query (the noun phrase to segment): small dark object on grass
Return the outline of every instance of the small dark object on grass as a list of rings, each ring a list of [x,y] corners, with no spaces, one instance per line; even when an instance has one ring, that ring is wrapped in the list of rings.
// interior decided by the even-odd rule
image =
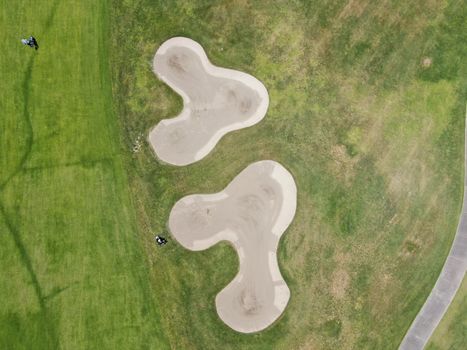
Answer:
[[[21,42],[25,45],[27,45],[31,47],[36,49],[36,51],[39,47],[39,46],[36,39],[32,36],[31,35],[29,39],[21,39]]]
[[[167,241],[164,237],[156,235],[155,238],[155,242],[160,246],[164,245],[168,242]]]

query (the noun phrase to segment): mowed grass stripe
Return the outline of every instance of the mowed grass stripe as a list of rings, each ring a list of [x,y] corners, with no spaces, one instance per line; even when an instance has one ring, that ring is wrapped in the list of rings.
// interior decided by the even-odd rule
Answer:
[[[119,132],[113,112],[108,60],[108,1],[50,1],[46,3],[37,1],[9,2],[2,0],[0,6],[1,15],[0,28],[4,42],[0,63],[0,109],[2,113],[0,120],[0,257],[0,347],[6,349],[89,349],[102,348],[161,349],[167,346],[160,328],[155,295],[148,281],[147,261],[140,248],[134,221],[134,215],[127,191],[127,184],[120,156]],[[41,47],[37,52],[21,45],[19,39],[34,33]]]

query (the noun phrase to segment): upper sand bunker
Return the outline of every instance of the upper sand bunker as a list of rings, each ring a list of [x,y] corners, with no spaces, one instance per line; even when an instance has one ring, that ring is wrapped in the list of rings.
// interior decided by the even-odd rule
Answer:
[[[293,177],[282,165],[273,161],[260,161],[250,165],[239,174],[223,191],[213,194],[201,194],[186,196],[177,202],[170,213],[169,228],[174,237],[186,248],[192,250],[204,250],[223,240],[231,242],[238,253],[240,265],[238,274],[216,297],[216,308],[221,319],[234,330],[245,333],[257,332],[272,324],[283,312],[289,300],[290,292],[279,270],[276,255],[279,239],[291,222],[295,214],[296,206],[296,187]]]
[[[193,163],[205,157],[225,134],[231,131],[251,126],[259,122],[264,116],[268,108],[269,100],[267,90],[261,82],[252,76],[238,71],[217,67],[210,63],[202,47],[196,42],[190,39],[181,37],[175,37],[163,43],[156,53],[153,62],[153,68],[156,75],[182,96],[184,104],[183,110],[177,117],[160,121],[152,130],[149,135],[149,141],[157,156],[162,160],[168,163],[181,166]]]

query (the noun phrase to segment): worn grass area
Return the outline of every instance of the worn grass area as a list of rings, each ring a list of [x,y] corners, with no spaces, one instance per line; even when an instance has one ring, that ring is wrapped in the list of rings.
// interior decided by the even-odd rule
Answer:
[[[134,212],[127,190],[127,182],[120,154],[119,131],[113,110],[108,62],[108,3],[104,1],[1,1],[0,6],[0,36],[3,42],[0,63],[0,349],[123,349],[164,348],[165,340],[159,329],[159,318],[154,299],[155,294],[148,281],[148,264],[137,237]],[[20,39],[33,33],[38,38],[40,48],[37,52],[21,44]]]
[[[40,1],[0,2],[0,34],[4,44],[0,61],[0,270],[0,347],[7,349],[94,348],[259,349],[395,349],[434,284],[454,235],[461,203],[465,96],[466,18],[462,1],[280,1],[260,2],[238,1],[114,1]],[[278,160],[292,172],[300,189],[297,216],[281,243],[279,262],[293,294],[282,320],[264,332],[247,336],[236,333],[223,324],[215,313],[214,297],[237,271],[237,258],[231,248],[225,244],[200,253],[187,252],[174,242],[156,251],[150,234],[164,229],[171,206],[181,197],[189,193],[218,191],[251,162],[263,159]],[[202,43],[213,63],[250,72],[266,83],[272,101],[267,117],[257,126],[227,135],[206,159],[189,167],[178,168],[157,164],[147,144],[136,155],[131,153],[135,140],[159,120],[176,114],[181,108],[181,99],[152,75],[150,61],[159,44],[175,35],[186,35]],[[434,347],[462,344],[462,329],[444,325],[464,316],[452,309],[438,332],[450,335],[440,342],[435,334]],[[18,39],[34,32],[42,48],[37,52],[21,45]],[[120,148],[113,101],[120,117],[125,149]],[[112,68],[114,101],[111,95],[109,57]],[[132,196],[130,200],[124,166],[128,173]],[[133,206],[137,207],[138,234]],[[109,36],[109,15],[113,29]]]
[[[464,278],[464,280],[455,297],[449,309],[446,313],[435,332],[433,334],[427,347],[427,350],[459,350],[464,349],[467,342],[467,279]]]
[[[138,207],[139,220],[153,267],[152,282],[163,299],[162,325],[174,349],[392,349],[396,348],[434,284],[455,233],[462,198],[465,84],[460,78],[465,75],[465,8],[460,1],[200,1],[142,2],[113,2],[113,49],[114,93],[124,131],[133,196]],[[284,315],[271,329],[254,335],[241,335],[226,327],[215,314],[214,297],[237,272],[237,257],[225,244],[197,254],[187,251],[173,241],[161,250],[152,246],[150,232],[165,230],[170,209],[177,199],[187,194],[219,191],[248,164],[261,159],[275,159],[289,169],[295,177],[299,191],[297,215],[281,243],[279,261],[293,295]],[[270,93],[271,102],[267,117],[257,126],[227,135],[209,156],[197,164],[180,168],[158,164],[146,142],[140,152],[131,155],[130,151],[139,135],[146,137],[149,129],[161,119],[176,115],[181,109],[181,98],[153,76],[150,63],[158,46],[168,38],[180,35],[189,37],[201,43],[215,64],[249,72],[263,81]]]

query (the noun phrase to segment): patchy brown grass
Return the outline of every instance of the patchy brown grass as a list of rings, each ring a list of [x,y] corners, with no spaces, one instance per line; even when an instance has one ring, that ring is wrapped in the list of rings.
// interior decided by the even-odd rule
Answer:
[[[227,135],[203,161],[188,167],[178,168],[158,164],[145,148],[128,163],[134,198],[141,198],[140,220],[145,230],[164,230],[170,209],[176,200],[187,194],[217,192],[251,162],[263,159],[278,160],[291,171],[298,185],[298,206],[295,219],[280,243],[279,265],[291,289],[291,298],[283,317],[267,331],[253,336],[244,336],[231,331],[218,320],[212,301],[216,294],[235,274],[237,261],[233,251],[224,245],[196,255],[172,243],[163,250],[146,247],[154,265],[153,282],[166,302],[161,309],[165,326],[174,347],[245,349],[294,349],[298,348],[335,349],[362,349],[395,348],[425,297],[435,277],[432,273],[441,263],[456,225],[463,171],[454,167],[462,158],[462,116],[456,110],[460,98],[457,80],[423,80],[418,75],[438,66],[430,49],[438,23],[444,22],[442,11],[445,5],[435,1],[417,2],[325,1],[313,4],[287,1],[261,2],[173,3],[169,7],[144,0],[145,7],[123,6],[121,17],[131,17],[137,29],[119,34],[125,44],[118,70],[129,91],[119,98],[123,123],[130,133],[145,132],[160,119],[177,114],[181,100],[143,68],[159,44],[173,35],[188,35],[201,43],[214,64],[242,70],[257,76],[268,88],[271,102],[266,118],[254,127]],[[425,70],[419,65],[423,57],[433,57],[433,65]],[[132,65],[125,65],[127,55],[133,55]]]
[[[331,285],[331,289],[330,291],[333,296],[338,299],[343,299],[346,294],[347,288],[349,287],[350,281],[350,277],[347,271],[343,269],[337,269],[339,270],[335,270],[331,278],[332,280]]]

